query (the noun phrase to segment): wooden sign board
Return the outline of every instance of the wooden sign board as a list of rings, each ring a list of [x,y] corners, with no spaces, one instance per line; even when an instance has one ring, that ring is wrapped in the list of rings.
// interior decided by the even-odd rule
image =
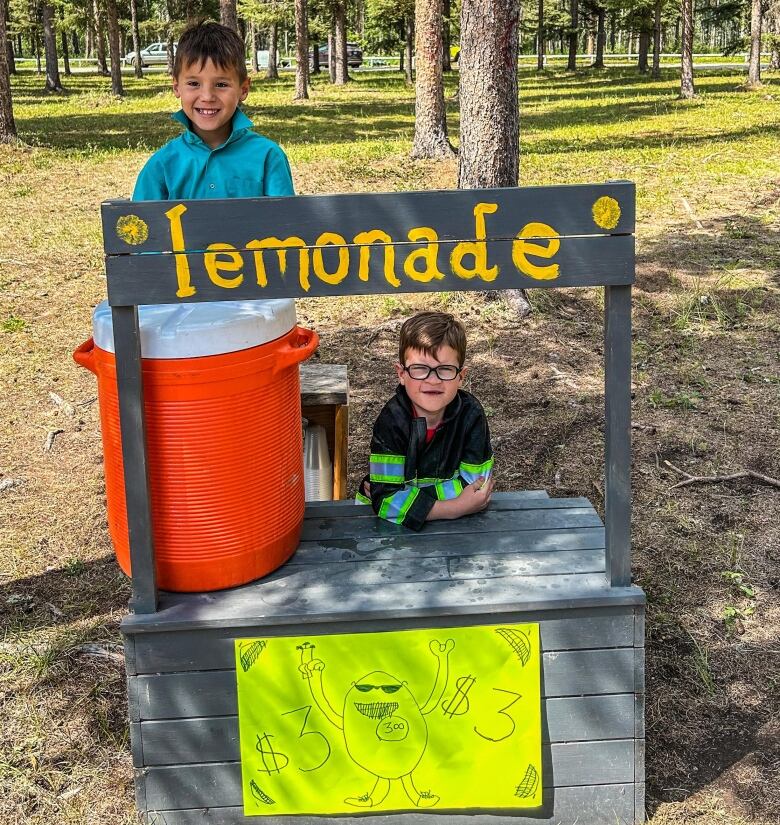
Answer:
[[[109,301],[114,306],[162,303],[417,292],[631,284],[634,277],[635,189],[631,182],[593,185],[272,198],[152,202],[108,201],[102,207]]]

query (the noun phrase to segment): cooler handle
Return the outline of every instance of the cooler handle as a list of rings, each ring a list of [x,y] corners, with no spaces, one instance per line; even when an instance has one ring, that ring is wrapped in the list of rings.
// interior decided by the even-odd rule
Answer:
[[[275,353],[273,369],[275,373],[306,360],[312,355],[319,345],[319,336],[315,331],[298,327],[291,333]]]
[[[95,351],[94,338],[91,337],[73,352],[73,358],[76,363],[97,375],[97,369],[95,365]]]

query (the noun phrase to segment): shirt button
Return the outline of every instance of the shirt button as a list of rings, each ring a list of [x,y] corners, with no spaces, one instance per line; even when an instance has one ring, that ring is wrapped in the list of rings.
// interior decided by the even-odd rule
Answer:
[[[210,189],[215,189],[215,184],[213,183],[212,182],[209,186]]]

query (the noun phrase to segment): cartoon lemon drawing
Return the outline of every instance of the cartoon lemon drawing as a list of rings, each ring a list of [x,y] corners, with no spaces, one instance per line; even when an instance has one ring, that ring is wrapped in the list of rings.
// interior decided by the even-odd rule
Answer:
[[[116,233],[119,238],[127,244],[135,246],[143,244],[148,238],[148,226],[142,219],[135,215],[130,214],[119,218],[116,225]]]
[[[616,200],[608,196],[602,196],[594,203],[592,208],[593,220],[601,228],[610,230],[615,228],[620,220],[621,212],[620,206]]]

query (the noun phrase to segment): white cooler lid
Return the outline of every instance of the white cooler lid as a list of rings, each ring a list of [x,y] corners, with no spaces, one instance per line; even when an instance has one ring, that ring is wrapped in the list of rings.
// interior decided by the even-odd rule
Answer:
[[[142,357],[157,359],[198,357],[233,352],[261,345],[289,333],[297,325],[294,299],[268,299],[261,300],[139,306],[139,319]],[[105,299],[95,309],[93,315],[93,338],[96,346],[111,353],[115,351],[110,307]]]

